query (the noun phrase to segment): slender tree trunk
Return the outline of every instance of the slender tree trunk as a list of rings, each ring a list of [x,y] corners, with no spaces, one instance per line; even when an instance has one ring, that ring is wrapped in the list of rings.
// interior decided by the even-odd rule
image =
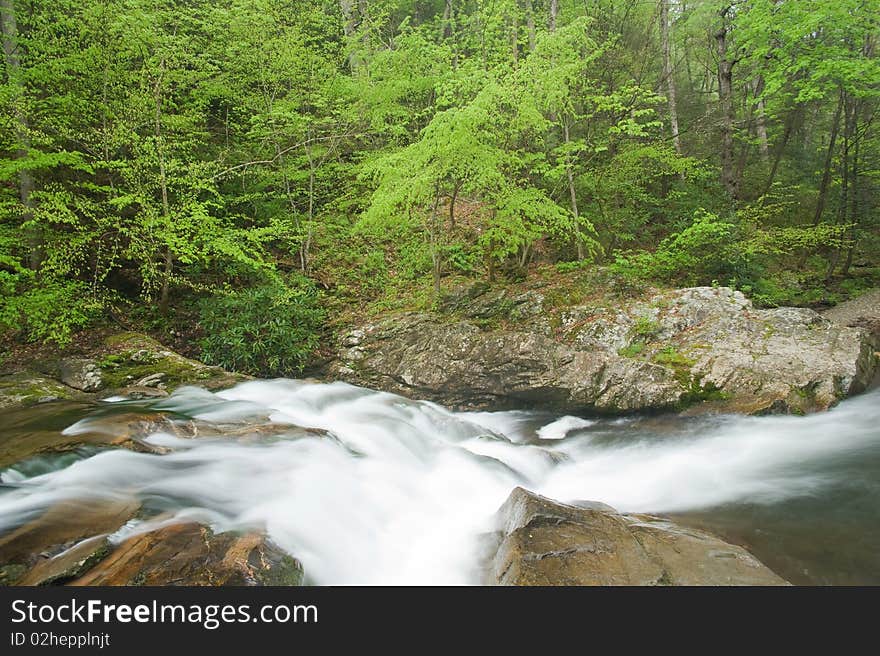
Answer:
[[[858,125],[861,101],[856,100],[853,112],[853,153],[850,177],[850,201],[851,205],[848,231],[849,235],[846,258],[841,273],[842,277],[847,277],[852,264],[856,242],[856,233],[861,217],[861,207],[859,171],[860,147],[861,139],[858,133]]]
[[[155,105],[154,118],[154,136],[156,140],[156,148],[159,167],[159,177],[162,211],[166,226],[170,226],[171,217],[164,149],[164,138],[161,125],[162,111],[162,85],[165,64],[164,59],[160,64],[160,72],[154,88],[154,101]],[[160,295],[159,309],[162,314],[166,314],[168,310],[170,297],[170,283],[173,272],[173,254],[170,247],[166,245],[163,253],[164,265]]]
[[[821,222],[827,199],[827,192],[831,177],[831,172],[835,147],[838,134],[841,115],[845,100],[845,93],[842,87],[840,87],[838,101],[834,116],[832,120],[828,146],[826,153],[823,171],[823,175],[820,183],[816,209],[814,214],[813,223],[814,227]]]
[[[765,196],[770,192],[778,170],[778,168],[796,124],[800,122],[798,117],[803,108],[797,107],[790,111],[786,118],[783,136],[777,145],[775,151],[773,163],[762,195]]]
[[[513,68],[515,71],[518,67],[519,55],[519,17],[517,9],[514,10],[512,21],[512,32],[511,37],[512,59]]]
[[[496,272],[495,259],[493,253],[495,246],[494,240],[490,240],[489,247],[489,253],[487,259],[487,266],[488,280],[490,283],[494,283],[496,279]]]
[[[29,124],[23,107],[24,91],[21,79],[21,62],[18,39],[18,29],[15,8],[13,0],[0,0],[0,33],[8,82],[14,94],[13,101],[14,106],[13,110],[14,132],[17,144],[16,157],[20,159],[26,157],[31,146]],[[23,224],[33,219],[33,207],[32,194],[35,186],[33,176],[28,169],[22,168],[18,176],[19,198],[23,211],[21,218]],[[42,263],[42,233],[37,227],[31,227],[25,231],[29,250],[29,267],[36,272]]]
[[[850,154],[853,131],[853,122],[852,107],[848,94],[844,94],[844,125],[843,144],[841,158],[841,178],[840,199],[837,214],[837,225],[845,224],[848,216],[850,192]],[[826,284],[831,282],[835,270],[840,258],[842,248],[839,244],[829,256],[829,264],[826,276]]]
[[[452,195],[450,199],[449,213],[450,229],[454,231],[456,227],[455,214],[455,207],[457,200],[457,198],[461,188],[461,183],[456,183],[454,187]]]
[[[441,240],[440,236],[442,231],[442,220],[438,220],[439,206],[441,198],[440,191],[440,182],[438,181],[435,186],[435,196],[429,220],[429,234],[432,263],[432,271],[434,294],[435,301],[439,302],[441,290],[442,266]]]
[[[573,170],[573,166],[570,160],[570,155],[567,155],[566,164],[566,172],[569,189],[572,213],[573,213],[576,234],[577,254],[578,260],[583,260],[585,257],[585,250],[583,241],[580,230],[580,226],[579,211],[575,186]],[[563,130],[564,142],[566,145],[570,144],[570,129],[568,117],[563,119]]]
[[[685,32],[683,42],[684,60],[688,83],[688,92],[694,92],[694,75],[692,69],[692,61],[690,43],[691,41],[690,36],[686,30]],[[688,17],[688,6],[686,0],[681,0],[681,16]]]
[[[548,27],[550,32],[555,32],[557,26],[558,12],[558,0],[550,0],[550,5],[549,12],[550,10]]]
[[[360,22],[362,34],[361,37],[364,53],[364,57],[369,61],[369,55],[371,48],[370,14],[369,0],[358,0],[358,11],[360,18]]]
[[[755,84],[756,108],[756,131],[758,138],[759,150],[762,159],[765,164],[769,159],[769,144],[766,120],[766,109],[764,99],[763,101],[764,81],[763,76],[758,76]]]
[[[534,6],[533,0],[524,0],[526,24],[528,33],[529,45],[529,51],[534,52],[536,45],[536,28]]]
[[[858,227],[862,218],[862,213],[866,204],[866,200],[863,196],[867,191],[868,185],[861,185],[859,171],[860,161],[861,141],[865,135],[865,131],[859,132],[859,118],[864,106],[865,100],[856,100],[853,122],[854,150],[852,170],[852,185],[853,183],[850,237],[846,259],[842,271],[842,276],[847,277],[853,262],[854,253],[857,245]],[[862,55],[868,60],[874,56],[876,43],[874,35],[869,33],[866,37],[862,51]]]
[[[721,114],[721,180],[725,189],[733,200],[738,200],[738,187],[735,170],[734,135],[734,108],[732,98],[732,71],[734,62],[729,59],[727,38],[729,30],[727,22],[727,16],[730,6],[721,11],[723,24],[715,35],[718,58],[718,64],[719,102]]]
[[[451,37],[453,32],[453,0],[446,0],[444,10],[442,22],[443,24],[443,31],[442,35],[445,40]]]
[[[353,74],[357,73],[359,69],[359,60],[354,47],[354,43],[357,26],[357,17],[355,9],[355,0],[339,0],[343,21],[343,30],[349,50],[348,60],[350,69]]]
[[[310,249],[313,233],[314,201],[315,189],[316,167],[312,153],[311,146],[306,146],[305,150],[309,165],[308,211],[307,216],[306,234],[301,245],[300,250],[301,269],[304,275],[308,275],[310,264]]]
[[[663,74],[666,81],[668,103],[673,144],[678,155],[682,152],[680,143],[675,81],[671,54],[669,12],[669,0],[660,0],[661,45],[663,56]]]

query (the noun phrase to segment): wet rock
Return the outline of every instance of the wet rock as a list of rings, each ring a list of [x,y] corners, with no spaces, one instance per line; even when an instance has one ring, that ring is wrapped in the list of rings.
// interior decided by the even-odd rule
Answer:
[[[503,585],[787,585],[785,581],[769,570],[741,547],[728,544],[708,533],[679,527],[664,519],[645,515],[622,515],[600,503],[590,508],[564,505],[517,487],[498,512],[498,545],[488,563],[488,582]]]
[[[876,346],[867,330],[835,324],[815,312],[801,308],[756,309],[741,293],[725,288],[703,287],[677,290],[607,308],[582,306],[565,309],[555,320],[559,325],[554,333],[537,297],[508,298],[505,291],[463,290],[448,306],[458,308],[459,320],[428,313],[407,313],[358,328],[357,346],[346,337],[328,374],[352,383],[463,408],[498,408],[534,405],[573,413],[592,411],[613,413],[682,408],[702,404],[701,409],[722,412],[807,412],[826,409],[844,397],[865,390],[878,368]],[[505,322],[487,324],[485,318],[504,305]],[[474,299],[474,308],[464,311],[462,303]]]
[[[52,557],[84,539],[113,532],[134,516],[140,508],[140,502],[130,498],[108,497],[91,498],[59,502],[38,516],[0,537],[0,563],[22,565],[31,568],[43,559]]]
[[[69,548],[56,556],[38,561],[35,566],[16,582],[17,585],[28,586],[48,585],[76,578],[82,575],[103,559],[111,552],[112,547],[106,535],[99,535],[82,541]]]
[[[98,391],[103,388],[104,384],[100,368],[93,360],[81,358],[69,358],[63,360],[59,363],[60,379],[64,384],[75,389],[86,392],[93,392]]]
[[[119,395],[120,395],[132,400],[144,400],[168,397],[168,392],[164,389],[152,387],[128,386],[119,391]]]
[[[197,586],[242,585],[246,586],[269,585],[301,585],[303,571],[299,562],[285,553],[259,533],[236,534],[232,533],[213,533],[210,528],[197,523],[173,524],[133,536],[123,541],[103,560],[84,575],[69,584],[78,586],[93,585],[172,585]]]

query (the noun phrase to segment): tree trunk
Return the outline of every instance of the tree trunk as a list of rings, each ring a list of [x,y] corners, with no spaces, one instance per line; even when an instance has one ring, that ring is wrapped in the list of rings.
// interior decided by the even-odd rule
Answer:
[[[451,37],[453,32],[453,0],[446,0],[444,10],[442,22],[443,24],[443,31],[442,35],[445,40]]]
[[[764,89],[764,79],[759,75],[755,83],[756,109],[756,131],[758,138],[760,155],[765,165],[769,158],[769,145],[766,121],[766,110],[765,103],[762,96]]]
[[[679,135],[679,128],[676,97],[676,90],[671,55],[670,30],[668,10],[669,6],[669,0],[660,0],[661,45],[663,57],[663,74],[666,81],[668,103],[673,144],[678,155],[682,153]]]
[[[487,264],[488,282],[494,283],[496,279],[496,273],[495,260],[493,252],[495,247],[495,243],[494,240],[490,240],[489,245],[489,251],[487,259]]]
[[[856,242],[856,233],[861,217],[861,203],[859,181],[859,166],[861,138],[858,134],[858,123],[861,103],[856,99],[853,114],[853,153],[850,177],[850,200],[851,204],[849,224],[849,242],[847,246],[847,255],[841,273],[842,277],[847,277],[852,264]]]
[[[457,201],[457,198],[461,188],[461,183],[456,183],[453,190],[450,200],[449,213],[450,229],[454,231],[456,227],[455,214],[455,205]]]
[[[529,45],[529,51],[534,52],[536,45],[536,27],[534,9],[534,4],[533,0],[524,0],[526,24],[528,33]]]
[[[512,32],[511,37],[512,59],[513,68],[515,71],[518,67],[519,53],[519,17],[518,12],[515,8],[512,19]]]
[[[354,5],[355,0],[340,0],[340,5],[343,21],[343,31],[347,42],[347,46],[350,50],[348,57],[349,67],[353,74],[357,73],[359,68],[359,60],[354,47],[354,43],[357,26],[357,17]]]
[[[850,151],[852,142],[854,117],[851,111],[852,107],[848,95],[844,93],[844,124],[843,145],[841,157],[841,178],[840,199],[837,214],[837,222],[839,226],[845,224],[848,216],[850,192]],[[826,284],[830,283],[839,260],[842,248],[839,244],[833,250],[829,257],[829,264],[826,276]]]
[[[585,259],[585,250],[583,241],[580,230],[579,210],[577,202],[577,198],[574,180],[573,167],[570,158],[570,154],[566,156],[566,172],[570,196],[571,207],[574,218],[575,232],[577,248],[577,255],[579,261]],[[570,144],[570,129],[568,117],[563,120],[563,130],[564,142],[566,145]]]
[[[799,116],[802,110],[802,107],[796,107],[790,111],[786,118],[783,136],[775,150],[774,159],[762,196],[766,196],[770,192],[778,170],[781,160],[795,127],[795,124],[800,122]]]
[[[838,134],[841,114],[845,99],[845,93],[842,86],[839,91],[839,96],[837,105],[834,116],[832,120],[830,136],[824,164],[823,175],[820,184],[817,200],[817,204],[813,220],[814,227],[820,223],[826,205],[827,197],[827,192],[831,177],[831,171],[835,147]]]
[[[369,0],[358,0],[358,11],[360,18],[361,31],[362,31],[361,39],[364,51],[364,57],[368,62],[371,49],[371,37],[369,15]]]
[[[558,0],[550,0],[550,11],[548,27],[550,32],[555,32],[557,26],[558,10]]]
[[[735,170],[734,135],[734,109],[732,99],[732,71],[734,62],[729,59],[727,38],[729,30],[727,23],[727,14],[730,9],[729,6],[721,11],[723,25],[715,35],[718,58],[718,64],[719,102],[721,114],[721,180],[725,189],[733,200],[738,200],[738,187]]]
[[[439,302],[441,290],[442,266],[441,238],[442,226],[442,219],[438,220],[439,206],[441,198],[440,189],[440,182],[438,181],[435,186],[435,196],[429,219],[428,229],[432,262],[432,271],[434,294],[435,301]]]
[[[21,61],[18,46],[18,28],[13,0],[0,0],[0,32],[8,81],[13,93],[13,116],[16,145],[16,158],[20,159],[26,157],[31,146],[28,121],[22,105],[24,93],[21,77]],[[33,204],[31,196],[34,189],[34,180],[30,171],[23,168],[19,173],[19,198],[23,211],[21,219],[23,224],[33,219]],[[42,261],[42,233],[37,227],[30,227],[26,232],[29,254],[29,267],[34,271],[38,270]]]
[[[154,136],[156,140],[156,148],[159,167],[159,179],[163,217],[167,227],[171,225],[171,217],[164,152],[164,138],[161,125],[162,107],[162,82],[164,75],[164,59],[160,64],[160,72],[154,87],[154,101],[155,105],[154,120]],[[167,314],[170,296],[170,283],[173,270],[173,254],[170,247],[166,245],[163,256],[164,264],[160,296],[159,309],[162,314]]]

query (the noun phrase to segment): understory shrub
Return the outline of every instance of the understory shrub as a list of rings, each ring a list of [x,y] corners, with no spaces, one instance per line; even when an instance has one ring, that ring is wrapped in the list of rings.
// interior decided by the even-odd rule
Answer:
[[[228,293],[221,293],[201,300],[198,306],[201,324],[206,335],[200,342],[203,360],[209,364],[215,364],[233,371],[265,376],[283,376],[300,372],[319,344],[319,334],[325,315],[319,304],[319,295],[313,283],[305,278],[297,276],[284,283],[279,282]]]

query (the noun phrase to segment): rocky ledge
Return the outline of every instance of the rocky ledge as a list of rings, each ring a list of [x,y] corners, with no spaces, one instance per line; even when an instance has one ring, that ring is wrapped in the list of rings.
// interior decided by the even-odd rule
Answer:
[[[680,527],[662,518],[646,515],[624,515],[601,503],[585,502],[577,506],[565,505],[537,495],[517,487],[497,514],[498,529],[486,570],[487,583],[502,585],[559,585],[644,586],[663,585],[696,586],[745,585],[776,586],[789,584],[768,569],[743,548],[729,544],[710,534]]]
[[[329,366],[329,376],[353,383],[459,408],[498,408],[534,405],[562,411],[620,413],[649,410],[694,408],[755,414],[773,412],[802,413],[826,409],[844,397],[865,390],[878,370],[879,324],[848,319],[840,322],[804,308],[757,309],[742,293],[728,288],[700,287],[661,292],[645,298],[598,305],[578,305],[554,312],[547,309],[540,291],[517,295],[478,284],[452,294],[438,313],[407,313],[358,327],[342,335],[335,360]]]

